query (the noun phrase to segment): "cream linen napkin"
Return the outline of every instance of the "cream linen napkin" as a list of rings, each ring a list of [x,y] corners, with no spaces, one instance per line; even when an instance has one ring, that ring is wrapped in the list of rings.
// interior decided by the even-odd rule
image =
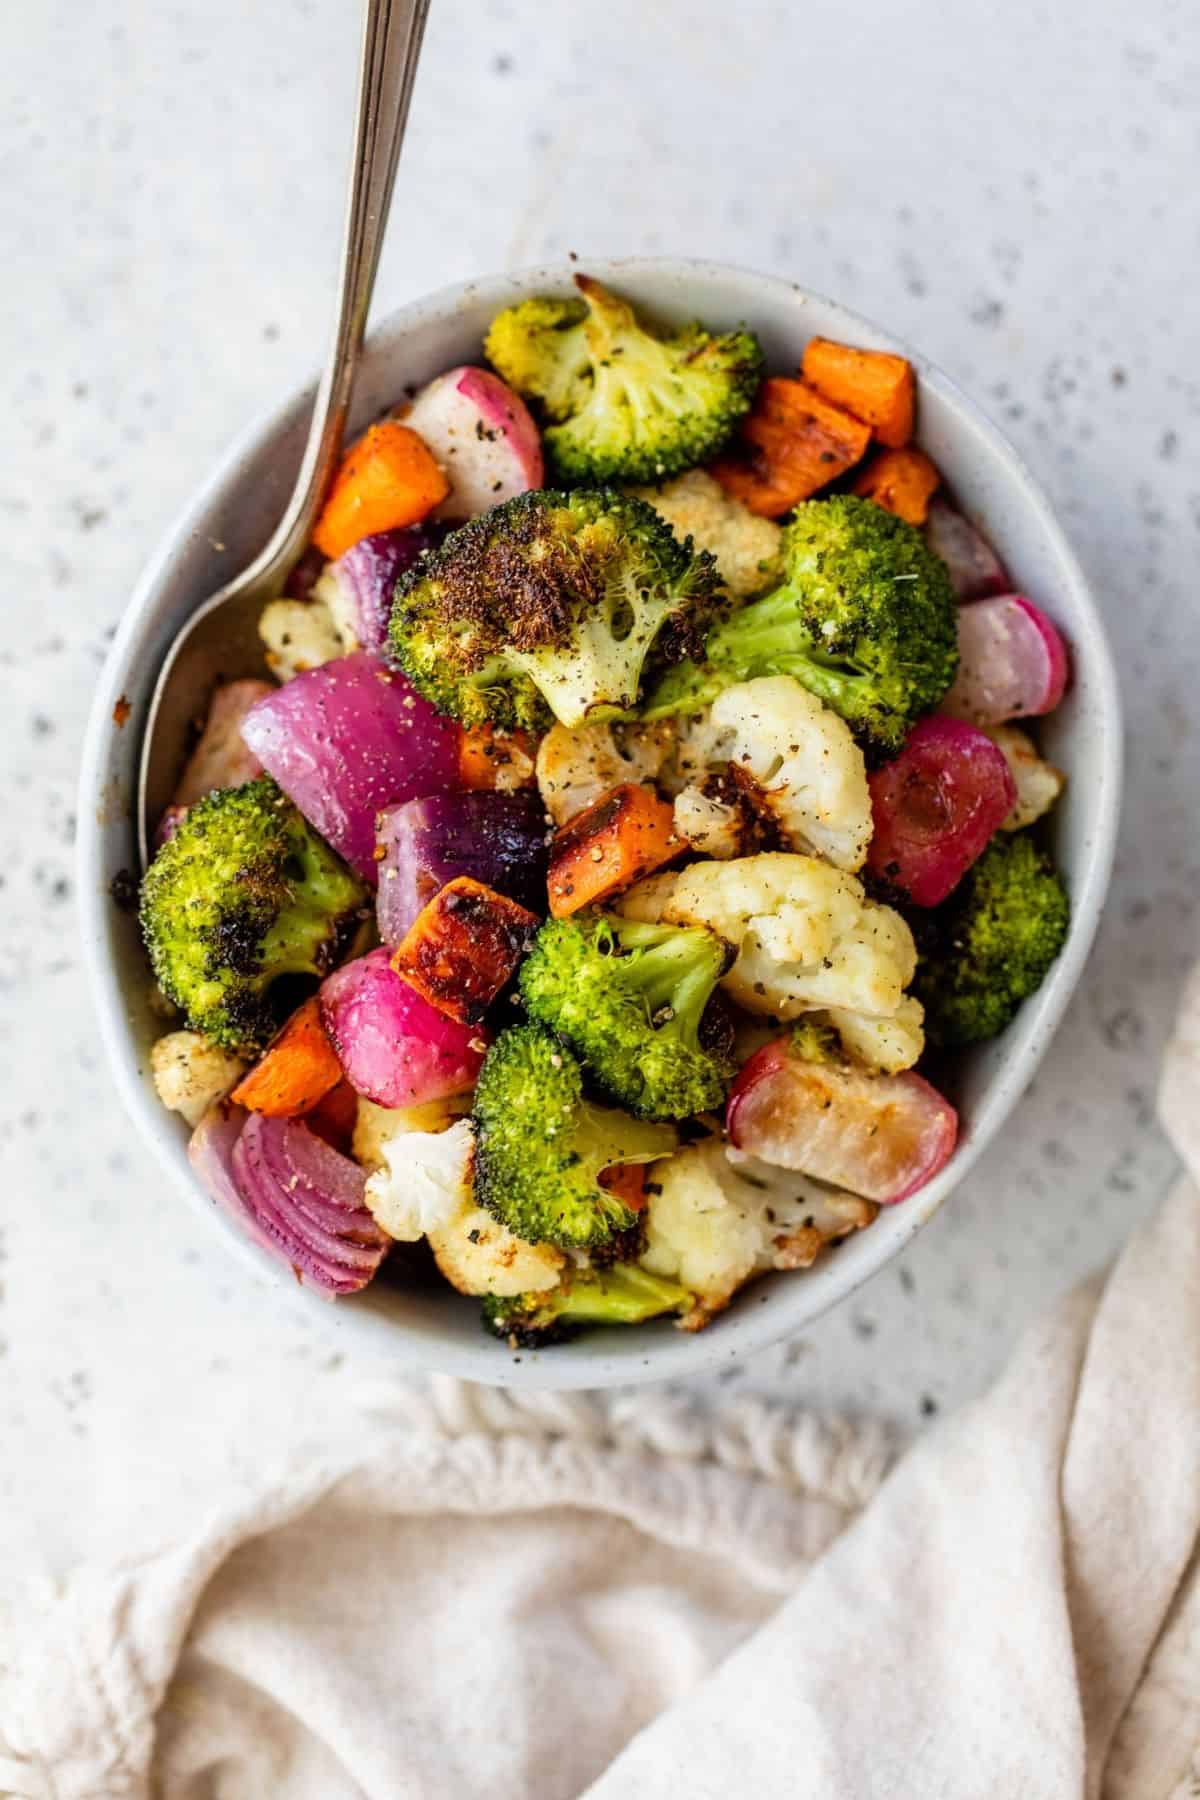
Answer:
[[[1200,1795],[1200,1112],[1200,982],[1193,978],[1163,1077],[1162,1115],[1190,1171],[1108,1274],[1078,1291],[1027,1339],[995,1391],[916,1447],[878,1491],[887,1454],[881,1436],[751,1403],[710,1418],[661,1393],[517,1404],[503,1394],[440,1382],[422,1394],[359,1386],[316,1466],[308,1454],[263,1474],[261,1487],[168,1549],[82,1572],[35,1617],[6,1621],[6,1660],[15,1664],[0,1710],[0,1792],[30,1800],[275,1800],[549,1800],[804,1795],[806,1800],[1183,1799]]]

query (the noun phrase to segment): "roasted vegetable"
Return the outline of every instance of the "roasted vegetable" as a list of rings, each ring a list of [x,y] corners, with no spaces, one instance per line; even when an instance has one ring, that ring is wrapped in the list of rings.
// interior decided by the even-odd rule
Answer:
[[[957,1047],[995,1036],[1007,1026],[1024,1000],[1038,989],[1066,940],[1070,914],[1067,892],[1049,857],[1026,832],[995,837],[945,905],[917,922],[919,959],[914,988],[925,1007],[928,1036],[935,1045]]]
[[[436,509],[436,519],[458,522],[470,519],[519,493],[544,486],[543,456],[538,430],[522,400],[487,369],[464,365],[445,371],[419,391],[402,417],[427,445],[450,483],[450,492]]]
[[[932,714],[916,723],[899,757],[872,771],[869,778],[874,827],[868,862],[871,872],[893,888],[898,888],[920,906],[934,907],[949,895],[1011,813],[1017,801],[1017,789],[1004,754],[988,735],[964,721]]]
[[[726,1112],[726,1129],[732,1147],[776,1167],[789,1169],[883,1205],[900,1202],[928,1183],[950,1158],[957,1140],[956,1110],[931,1084],[912,1070],[893,1075],[867,1074],[837,1059],[813,1059],[810,1044],[782,1037],[762,1047],[740,1070]]]
[[[342,1068],[322,1022],[320,998],[315,994],[294,1013],[277,1034],[257,1064],[241,1080],[230,1096],[236,1105],[271,1116],[296,1117],[307,1113],[342,1080]]]
[[[650,696],[643,711],[650,719],[697,708],[734,682],[764,675],[790,674],[840,714],[868,747],[881,756],[898,752],[914,719],[935,708],[953,681],[958,661],[957,610],[944,565],[930,552],[917,530],[879,507],[853,496],[840,496],[803,505],[784,533],[785,581],[775,591],[741,608],[709,635],[704,666],[685,664],[669,672]]]
[[[936,467],[924,453],[915,447],[882,451],[870,460],[854,483],[853,490],[856,495],[869,499],[914,526],[923,525],[927,519],[930,501],[940,485],[941,477]]]
[[[807,343],[802,362],[802,377],[824,396],[870,426],[879,443],[894,449],[906,445],[913,432],[916,386],[912,368],[907,359],[893,353],[864,350],[817,337]]]
[[[638,489],[639,494],[668,522],[681,539],[689,535],[697,547],[714,554],[724,588],[738,599],[750,598],[776,583],[781,573],[781,527],[773,520],[756,515],[740,501],[728,494],[708,471],[696,468],[662,485]]]
[[[559,1342],[591,1324],[637,1324],[669,1312],[687,1312],[693,1304],[693,1295],[678,1283],[655,1275],[635,1264],[619,1263],[602,1270],[568,1271],[554,1289],[511,1297],[490,1296],[484,1300],[482,1312],[484,1327],[514,1348],[536,1348]]]
[[[427,516],[447,495],[450,484],[428,447],[415,431],[395,420],[387,420],[372,426],[344,456],[312,535],[314,543],[326,558],[337,558],[368,535],[416,524]]]
[[[571,484],[659,480],[704,462],[720,448],[750,406],[762,374],[762,353],[755,337],[745,329],[717,335],[695,323],[661,336],[649,331],[627,303],[584,274],[575,278],[583,304],[536,298],[506,310],[493,323],[484,346],[490,360],[513,388],[540,401],[550,422],[544,434],[545,450],[558,477]]]
[[[735,795],[745,798],[788,848],[819,855],[840,868],[855,870],[863,865],[872,833],[871,800],[864,757],[843,718],[790,676],[762,677],[724,689],[707,711],[689,717],[681,730],[675,765],[693,785],[723,771],[732,781]]]
[[[520,972],[520,990],[530,1017],[567,1042],[604,1093],[640,1119],[681,1119],[720,1108],[734,1067],[720,1049],[703,1046],[700,1022],[727,960],[726,945],[709,931],[649,924],[603,916],[581,920],[553,921],[542,928]]]
[[[537,916],[514,901],[470,877],[460,876],[447,883],[422,909],[393,956],[392,967],[438,1011],[463,1024],[479,1022],[511,976],[538,927]]]
[[[157,981],[195,1028],[224,1048],[247,1052],[265,1044],[277,1027],[271,992],[276,982],[289,975],[321,976],[331,968],[362,919],[364,888],[268,777],[199,800],[151,863],[141,887],[141,925]]]
[[[827,1245],[870,1225],[879,1210],[874,1203],[816,1182],[802,1174],[769,1166],[752,1157],[730,1151],[719,1137],[710,1137],[653,1166],[640,1267],[683,1286],[695,1302],[679,1319],[681,1330],[701,1330],[756,1273],[809,1268]]]
[[[722,486],[753,513],[766,517],[778,517],[820,490],[860,461],[870,441],[870,428],[802,381],[773,377],[763,382],[754,406],[727,452],[711,465],[711,472]]]
[[[728,943],[736,954],[721,983],[738,1005],[757,1015],[790,1021],[809,1011],[825,1011],[839,1031],[883,1029],[909,1044],[908,1062],[915,1061],[922,1047],[919,1007],[905,994],[917,961],[912,932],[897,911],[868,899],[858,879],[815,858],[785,853],[766,853],[729,861],[695,862],[677,873],[660,874],[640,883],[615,904],[621,916],[645,922],[706,928]],[[887,1058],[896,1067],[894,1049]]]
[[[543,731],[555,716],[567,725],[625,713],[637,703],[644,667],[652,650],[670,661],[696,651],[710,622],[720,582],[712,558],[679,541],[645,501],[608,491],[542,491],[521,495],[456,531],[399,585],[390,631],[391,651],[422,694],[469,726],[485,723]]]
[[[680,854],[686,847],[675,831],[673,808],[648,787],[625,782],[575,816],[557,833],[552,846],[548,878],[549,908],[555,918],[563,918],[614,895]]]
[[[617,1110],[598,1106],[584,1099],[581,1068],[571,1053],[537,1025],[511,1026],[499,1036],[486,1057],[478,1082],[473,1119],[476,1136],[475,1187],[477,1201],[523,1240],[598,1251],[636,1223],[636,1212],[599,1184],[600,1173],[616,1164],[649,1162],[669,1153],[677,1140],[669,1126],[640,1122]]]

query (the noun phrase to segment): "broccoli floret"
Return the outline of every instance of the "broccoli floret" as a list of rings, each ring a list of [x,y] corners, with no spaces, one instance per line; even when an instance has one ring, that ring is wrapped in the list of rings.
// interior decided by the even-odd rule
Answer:
[[[562,1341],[589,1324],[637,1324],[669,1312],[689,1311],[695,1298],[685,1287],[630,1264],[617,1264],[605,1270],[580,1270],[567,1275],[557,1288],[510,1298],[492,1295],[483,1300],[482,1315],[485,1328],[514,1347],[537,1348]]]
[[[836,711],[874,752],[889,756],[900,749],[914,719],[934,708],[953,681],[958,661],[956,603],[945,566],[928,548],[919,530],[873,503],[850,495],[802,503],[783,535],[784,580],[778,588],[734,613],[709,634],[705,664],[671,670],[650,698],[644,715],[651,718],[702,707],[729,684],[765,675],[791,675]]]
[[[680,1119],[721,1107],[733,1070],[729,1059],[702,1046],[699,1031],[702,1015],[728,958],[726,945],[707,930],[602,917],[551,921],[542,927],[520,972],[520,989],[530,1017],[566,1040],[605,1094],[640,1119]]]
[[[763,373],[763,354],[755,336],[744,328],[718,335],[694,322],[660,337],[639,323],[631,306],[587,276],[575,277],[585,307],[551,299],[530,300],[499,315],[489,331],[485,350],[500,374],[521,392],[541,401],[551,422],[544,434],[545,447],[559,479],[574,484],[661,480],[709,460],[721,448],[750,407]]]
[[[141,888],[141,926],[156,978],[166,995],[186,1013],[189,1024],[216,1044],[234,1051],[252,1051],[268,1041],[278,1022],[271,1006],[271,988],[283,975],[325,975],[362,917],[365,889],[268,776],[237,787],[216,792],[196,803],[150,865]]]
[[[390,628],[391,652],[419,690],[437,706],[466,723],[544,731],[555,716],[567,726],[626,714],[636,703],[650,648],[669,661],[696,653],[711,622],[720,580],[712,557],[679,540],[648,503],[607,490],[567,492],[540,490],[522,494],[462,527],[404,577],[397,590]]]
[[[534,296],[498,314],[488,331],[484,346],[486,357],[508,383],[520,393],[538,399],[548,420],[563,421],[587,402],[591,387],[591,358],[583,323],[589,310],[582,300]]]
[[[585,1249],[598,1248],[636,1223],[636,1214],[598,1183],[602,1171],[617,1164],[650,1162],[671,1153],[677,1138],[669,1127],[636,1121],[623,1113],[585,1100],[581,1068],[569,1050],[535,1024],[513,1026],[500,1034],[485,1057],[475,1096],[475,1190],[478,1201],[522,1239]]]
[[[1025,832],[995,837],[948,901],[916,922],[919,959],[913,990],[924,1006],[928,1040],[942,1047],[956,1047],[994,1037],[1008,1025],[1024,999],[1037,990],[1065,941],[1071,916],[1067,892],[1048,855]]]

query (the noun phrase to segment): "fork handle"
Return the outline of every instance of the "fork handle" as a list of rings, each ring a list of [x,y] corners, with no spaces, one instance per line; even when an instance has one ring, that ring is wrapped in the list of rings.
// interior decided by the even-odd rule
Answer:
[[[326,364],[315,397],[307,441],[292,497],[274,533],[238,583],[248,588],[270,567],[279,586],[304,549],[338,463],[384,235],[430,0],[366,0],[353,150],[340,265],[337,310]]]

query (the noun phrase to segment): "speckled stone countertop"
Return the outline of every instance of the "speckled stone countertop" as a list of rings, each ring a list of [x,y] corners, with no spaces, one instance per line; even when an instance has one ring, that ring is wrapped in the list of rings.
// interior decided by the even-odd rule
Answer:
[[[1200,523],[1200,266],[1193,203],[1200,139],[1200,21],[1186,0],[1111,0],[1103,7],[896,0],[852,13],[835,0],[794,8],[746,0],[731,31],[727,7],[618,0],[590,8],[437,0],[379,285],[380,309],[458,277],[560,253],[692,252],[784,273],[880,318],[921,346],[998,416],[1047,488],[1096,583],[1120,660],[1129,723],[1128,798],[1115,882],[1088,974],[1039,1079],[1001,1142],[905,1258],[804,1337],[723,1373],[732,1386],[888,1415],[905,1432],[980,1389],[1037,1310],[1110,1253],[1163,1189],[1172,1160],[1152,1118],[1156,1064],[1196,934]],[[4,1299],[0,1311],[0,1540],[59,1566],[97,1540],[128,1541],[185,1485],[196,1492],[291,1428],[275,1398],[307,1371],[309,1424],[318,1419],[332,1352],[322,1332],[244,1274],[165,1185],[123,1118],[106,1074],[81,974],[73,909],[74,792],[80,735],[98,665],[141,562],[230,437],[313,367],[324,339],[357,45],[349,8],[312,0],[192,0],[88,9],[48,0],[12,21],[0,75],[5,200],[0,308],[6,453],[0,472],[5,628],[0,658],[0,719],[10,796],[0,815]],[[161,1406],[164,1370],[179,1404]]]

